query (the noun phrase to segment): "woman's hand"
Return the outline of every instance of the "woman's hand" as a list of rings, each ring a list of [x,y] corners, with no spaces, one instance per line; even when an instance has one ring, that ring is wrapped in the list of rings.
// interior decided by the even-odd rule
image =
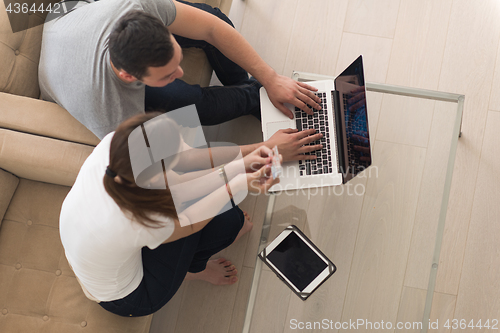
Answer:
[[[307,152],[313,152],[323,148],[322,144],[318,144],[310,146],[306,144],[320,140],[323,136],[321,133],[316,133],[316,130],[312,129],[305,130],[300,132],[296,129],[283,129],[278,131],[264,143],[269,147],[273,147],[277,145],[279,151],[283,157],[283,161],[308,160],[316,159],[316,155],[303,155]]]
[[[247,181],[248,191],[254,193],[262,194],[268,192],[269,188],[278,183],[279,183],[279,178],[274,179],[271,175],[271,164],[267,164],[262,166],[259,170],[252,173],[247,173]]]
[[[249,173],[254,172],[260,169],[265,165],[271,163],[272,159],[272,151],[268,146],[262,145],[249,154],[243,158],[246,172]]]

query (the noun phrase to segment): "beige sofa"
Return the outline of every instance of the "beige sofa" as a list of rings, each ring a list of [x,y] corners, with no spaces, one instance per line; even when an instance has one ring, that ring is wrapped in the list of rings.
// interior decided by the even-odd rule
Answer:
[[[99,140],[65,110],[55,104],[37,99],[39,95],[37,71],[43,25],[12,34],[3,1],[0,1],[0,332],[38,332],[57,333],[86,332],[99,333],[148,332],[152,316],[137,318],[124,318],[109,313],[85,297],[65,258],[58,231],[58,221],[61,204],[73,183],[80,167]],[[187,82],[208,85],[212,71],[200,50],[187,50],[182,64]],[[206,2],[228,13],[232,0],[214,0]],[[29,16],[23,24],[27,27],[43,22],[44,18],[36,14]]]

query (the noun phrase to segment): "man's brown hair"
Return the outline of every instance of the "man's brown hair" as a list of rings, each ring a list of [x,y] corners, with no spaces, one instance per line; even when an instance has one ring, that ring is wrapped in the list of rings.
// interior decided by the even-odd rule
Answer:
[[[148,67],[158,67],[165,66],[172,58],[174,54],[174,49],[171,40],[171,34],[168,29],[160,19],[142,11],[138,10],[131,10],[121,17],[115,25],[109,37],[108,44],[110,59],[113,64],[117,69],[121,69],[134,76],[139,80],[148,75],[147,71]]]

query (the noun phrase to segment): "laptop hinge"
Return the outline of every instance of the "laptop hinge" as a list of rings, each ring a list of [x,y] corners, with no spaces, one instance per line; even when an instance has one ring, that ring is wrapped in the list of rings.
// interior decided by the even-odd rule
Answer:
[[[344,150],[344,145],[342,131],[342,123],[344,120],[340,113],[339,92],[335,90],[331,92],[333,104],[333,110],[335,129],[335,135],[337,159],[337,172],[344,174],[345,171],[340,167],[345,165]]]

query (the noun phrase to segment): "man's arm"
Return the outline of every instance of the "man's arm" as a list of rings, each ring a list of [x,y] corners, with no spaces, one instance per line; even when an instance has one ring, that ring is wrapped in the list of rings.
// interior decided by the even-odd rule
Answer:
[[[268,65],[264,61],[244,38],[231,26],[217,17],[194,7],[174,1],[176,8],[176,17],[173,23],[169,26],[169,30],[174,34],[193,39],[206,41],[214,46],[230,59],[252,74],[266,89],[273,105],[286,115],[293,119],[293,114],[282,103],[290,103],[310,114],[313,114],[306,104],[310,105],[317,109],[321,109],[319,104],[320,99],[313,94],[316,89],[304,83],[298,82],[278,74]]]

